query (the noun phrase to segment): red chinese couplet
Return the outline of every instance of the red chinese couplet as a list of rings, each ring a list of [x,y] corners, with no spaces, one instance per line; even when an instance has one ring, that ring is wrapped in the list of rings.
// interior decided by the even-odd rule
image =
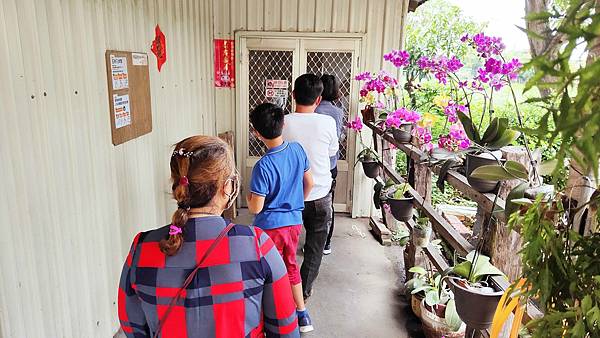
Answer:
[[[215,57],[214,62],[214,75],[215,87],[224,87],[235,88],[235,53],[234,40],[216,39],[214,41],[214,53]]]

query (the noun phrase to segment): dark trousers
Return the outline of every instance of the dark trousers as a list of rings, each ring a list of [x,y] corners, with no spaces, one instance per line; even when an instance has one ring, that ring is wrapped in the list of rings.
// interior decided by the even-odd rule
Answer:
[[[304,259],[300,271],[302,282],[304,297],[307,298],[312,294],[312,286],[318,275],[323,255],[323,251],[327,239],[329,223],[333,213],[332,206],[332,202],[331,194],[320,199],[312,201],[305,201],[305,207],[303,211],[303,221],[306,232],[304,248]]]
[[[336,179],[338,174],[337,167],[336,167],[332,169],[331,168],[332,183],[330,192],[331,196],[331,202],[332,200],[331,206],[332,210],[334,210],[334,202],[336,183]],[[332,215],[329,227],[327,239],[326,243],[326,247],[330,246],[331,242],[331,239],[333,235],[334,227],[334,223],[335,215],[333,211]]]

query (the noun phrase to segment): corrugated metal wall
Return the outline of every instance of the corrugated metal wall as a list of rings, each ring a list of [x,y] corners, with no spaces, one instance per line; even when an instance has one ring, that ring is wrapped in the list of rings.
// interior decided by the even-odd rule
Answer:
[[[50,0],[0,0],[0,230],[0,337],[110,337],[117,329],[116,290],[122,262],[134,233],[164,224],[173,209],[168,193],[168,165],[171,144],[188,135],[235,129],[235,90],[212,87],[212,38],[233,38],[235,30],[366,32],[366,69],[379,70],[383,52],[400,46],[407,0]],[[104,54],[107,49],[149,52],[153,118],[153,132],[115,147],[111,142]],[[161,73],[157,72],[154,58],[149,49],[157,22],[166,34],[168,60]],[[370,184],[357,173],[355,196],[356,215],[369,214]]]
[[[397,70],[389,63],[383,64],[383,54],[402,45],[404,20],[408,7],[408,0],[214,0],[213,10],[214,16],[214,38],[233,38],[236,30],[261,31],[365,33],[365,60],[361,63],[365,70],[377,71],[383,67],[393,73]],[[235,90],[218,88],[216,92],[216,108],[219,113],[217,124],[217,131],[235,130]],[[371,212],[372,182],[357,170],[354,180],[353,216],[369,216]]]
[[[0,337],[111,337],[117,330],[116,291],[122,262],[134,234],[140,230],[165,224],[173,207],[169,201],[168,168],[171,144],[188,135],[215,132],[214,91],[212,84],[212,2],[191,0],[0,0],[0,253]],[[153,132],[116,147],[111,144],[110,126],[104,53],[108,49],[149,52],[153,118]],[[150,47],[157,22],[166,34],[168,60],[159,74]]]

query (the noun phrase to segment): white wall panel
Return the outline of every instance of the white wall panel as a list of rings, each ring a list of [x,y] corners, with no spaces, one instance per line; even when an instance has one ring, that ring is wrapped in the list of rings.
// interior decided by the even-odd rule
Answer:
[[[212,77],[213,4],[209,1],[181,0],[0,0],[0,225],[3,234],[0,239],[0,337],[111,337],[117,330],[116,289],[122,263],[135,232],[166,224],[173,208],[168,195],[168,182],[171,145],[183,137],[198,133],[214,134],[216,126]],[[108,49],[140,51],[149,53],[153,119],[153,132],[116,147],[111,144],[109,112],[104,53]],[[158,22],[166,36],[168,60],[159,74],[150,46]]]
[[[365,33],[364,48],[365,59],[361,61],[362,70],[376,71],[383,67],[390,71],[395,71],[392,65],[384,65],[382,57],[385,52],[401,46],[402,40],[404,20],[406,13],[408,0],[211,0],[214,4],[214,21],[215,37],[234,39],[235,30],[263,31],[312,32],[334,32]],[[217,89],[215,95],[218,114],[217,129],[220,132],[235,130],[235,89]],[[370,216],[372,180],[365,178],[360,171],[355,176],[353,207],[353,216]]]

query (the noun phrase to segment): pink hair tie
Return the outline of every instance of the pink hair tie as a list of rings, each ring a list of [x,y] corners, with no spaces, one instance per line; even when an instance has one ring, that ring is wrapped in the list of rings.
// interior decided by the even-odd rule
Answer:
[[[179,185],[187,186],[189,185],[189,181],[187,177],[186,176],[182,176],[179,181]]]
[[[181,228],[174,225],[170,225],[170,228],[169,235],[176,235],[183,232]]]

